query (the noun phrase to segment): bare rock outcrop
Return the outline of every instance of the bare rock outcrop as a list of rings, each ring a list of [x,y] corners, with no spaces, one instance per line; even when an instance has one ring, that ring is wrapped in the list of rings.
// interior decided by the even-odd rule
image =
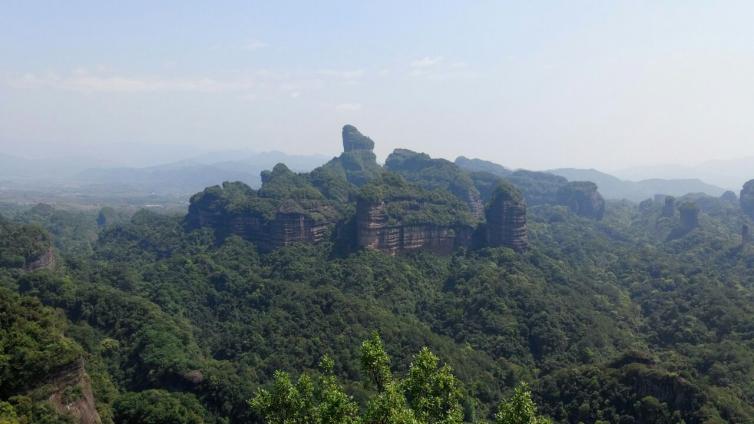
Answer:
[[[30,258],[30,260],[25,264],[24,269],[27,271],[34,271],[42,269],[51,269],[55,267],[56,263],[56,257],[51,246],[40,255],[34,258]]]
[[[57,371],[51,376],[49,384],[52,388],[52,393],[49,398],[49,402],[57,412],[72,417],[76,424],[101,424],[101,418],[97,410],[89,376],[86,374],[83,358]]]
[[[420,250],[425,250],[436,254],[447,255],[451,253],[458,247],[468,247],[471,243],[473,228],[469,226],[459,225],[441,225],[430,223],[414,223],[392,222],[387,211],[389,206],[385,201],[373,202],[361,199],[357,203],[356,223],[357,227],[357,243],[359,247],[378,250],[393,255]]]
[[[365,150],[371,152],[374,148],[374,142],[369,137],[365,136],[355,127],[351,125],[345,125],[342,130],[342,139],[344,152],[361,151]]]
[[[489,246],[504,246],[520,252],[528,248],[528,236],[526,216],[526,204],[521,194],[512,185],[501,182],[495,191],[486,212],[486,241]]]
[[[219,238],[236,235],[251,241],[262,251],[269,251],[296,243],[317,243],[326,239],[340,217],[340,213],[332,203],[326,199],[300,175],[293,173],[283,165],[278,165],[271,171],[264,174],[265,183],[258,192],[240,182],[225,183],[221,186],[210,187],[192,197],[186,221],[188,228],[211,227]]]

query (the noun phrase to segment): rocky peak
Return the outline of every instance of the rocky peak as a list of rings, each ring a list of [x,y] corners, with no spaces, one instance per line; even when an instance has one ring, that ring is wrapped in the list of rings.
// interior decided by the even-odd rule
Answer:
[[[754,180],[751,180],[745,183],[740,193],[740,204],[742,209],[750,218],[754,219]]]
[[[526,219],[526,204],[520,192],[510,184],[501,181],[493,192],[491,201],[485,212],[487,221],[486,228],[486,234],[487,244],[491,246],[503,246],[511,248],[517,251],[524,251],[528,246],[528,235]]]
[[[374,148],[374,142],[369,137],[365,136],[355,127],[351,125],[345,125],[342,130],[342,136],[344,152],[361,151],[372,151]]]
[[[597,185],[592,182],[584,181],[570,182],[558,190],[556,197],[559,204],[569,207],[570,210],[578,215],[589,218],[599,220],[603,218],[605,209],[605,201],[597,189]]]
[[[691,202],[683,202],[679,207],[680,215],[680,219],[682,228],[686,230],[690,230],[697,227],[699,223],[698,216],[699,218],[699,208],[695,203]]]
[[[664,204],[662,212],[662,216],[665,217],[673,217],[675,213],[675,198],[672,196],[666,196],[664,199]]]
[[[373,153],[374,143],[370,138],[363,135],[353,125],[345,125],[342,130],[343,150],[340,156],[334,158],[322,166],[315,169],[309,174],[311,182],[324,194],[329,198],[346,201],[355,187],[361,187],[378,177],[382,172],[382,168],[377,162],[375,154]]]

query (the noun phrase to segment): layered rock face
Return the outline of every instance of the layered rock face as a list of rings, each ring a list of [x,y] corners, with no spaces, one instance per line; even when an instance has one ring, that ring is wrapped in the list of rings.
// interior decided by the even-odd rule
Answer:
[[[471,245],[473,228],[469,226],[457,225],[440,225],[429,223],[390,223],[387,211],[388,206],[385,201],[373,202],[361,199],[357,203],[356,223],[357,227],[357,245],[362,248],[368,248],[378,250],[391,255],[420,250],[424,250],[441,255],[447,255],[453,252],[457,247],[467,247]]]
[[[215,217],[209,217],[200,213],[199,221],[200,225],[218,229],[221,236],[236,235],[253,242],[263,251],[270,251],[282,247],[302,242],[309,243],[318,243],[326,239],[335,222],[316,222],[307,215],[300,213],[293,213],[277,212],[273,219],[267,219],[261,216],[253,214]]]
[[[520,252],[525,250],[528,246],[528,235],[526,217],[526,204],[521,195],[511,186],[507,184],[501,184],[496,190],[486,211],[486,241],[489,246],[504,246]]]
[[[326,239],[335,222],[316,222],[308,216],[298,213],[286,213],[278,212],[273,220],[269,222],[267,229],[269,236],[269,242],[268,249],[271,250],[279,247],[291,245],[297,243],[317,243]]]
[[[192,197],[186,222],[190,228],[211,227],[221,239],[230,235],[237,235],[255,243],[260,250],[268,251],[300,242],[317,243],[326,239],[339,217],[338,211],[325,200],[314,198],[288,198],[260,197],[259,193],[240,183],[225,183],[222,188],[217,186],[208,188],[204,192]],[[268,192],[276,188],[269,178],[276,178],[268,175]],[[293,195],[302,197],[301,187],[292,190]],[[262,187],[261,194],[267,194]]]
[[[94,394],[91,385],[91,380],[89,376],[86,372],[83,359],[80,359],[75,362],[51,374],[47,386],[51,392],[49,397],[49,401],[53,408],[59,413],[72,416],[74,421],[79,424],[101,424],[102,420],[96,408],[96,404]],[[76,400],[72,402],[66,399],[66,390],[74,387],[79,389],[80,395]]]
[[[754,180],[750,180],[744,184],[739,196],[741,208],[750,218],[754,219]]]
[[[603,218],[605,209],[605,202],[597,189],[596,183],[588,182],[570,182],[558,190],[556,197],[559,204],[566,206],[573,212],[578,215],[589,218],[598,220]]]

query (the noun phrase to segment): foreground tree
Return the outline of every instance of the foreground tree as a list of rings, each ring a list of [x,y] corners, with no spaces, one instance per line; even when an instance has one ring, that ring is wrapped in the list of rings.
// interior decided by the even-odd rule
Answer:
[[[333,361],[328,357],[324,357],[320,363],[321,375],[315,380],[304,373],[294,385],[288,373],[280,371],[275,372],[274,382],[270,389],[260,389],[250,403],[251,407],[264,418],[268,424],[354,424],[361,423],[358,406],[349,395],[345,393],[333,374]]]
[[[530,390],[525,383],[522,383],[515,388],[513,396],[500,404],[496,418],[496,424],[549,424],[552,422],[548,419],[537,415],[537,407],[532,399]]]
[[[333,361],[327,356],[320,362],[320,374],[316,379],[304,374],[294,384],[288,373],[277,371],[270,389],[260,389],[249,405],[269,424],[461,424],[464,418],[461,402],[463,396],[460,383],[452,373],[452,369],[446,364],[441,366],[438,357],[425,347],[413,359],[406,377],[402,379],[395,379],[390,368],[390,359],[378,334],[374,333],[361,347],[361,365],[368,384],[376,393],[367,403],[363,416],[359,414],[359,407],[337,382],[333,372]],[[536,416],[536,408],[526,385],[517,387],[512,398],[502,403],[496,418],[496,424],[548,424],[549,420]]]

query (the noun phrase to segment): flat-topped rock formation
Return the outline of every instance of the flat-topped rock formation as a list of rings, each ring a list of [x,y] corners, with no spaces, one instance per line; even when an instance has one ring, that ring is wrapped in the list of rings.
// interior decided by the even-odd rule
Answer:
[[[421,250],[446,255],[460,247],[482,246],[505,246],[521,252],[527,247],[526,204],[519,191],[494,176],[488,182],[488,191],[497,193],[486,212],[481,196],[469,174],[451,162],[403,149],[396,149],[387,160],[385,171],[377,163],[373,152],[374,141],[360,133],[354,126],[345,125],[342,132],[343,154],[309,173],[296,174],[281,163],[261,174],[262,186],[258,191],[240,182],[228,182],[208,188],[192,197],[185,221],[188,228],[210,227],[220,240],[234,234],[251,241],[263,252],[298,243],[318,243],[331,238],[344,246],[375,249],[392,255]]]
[[[189,228],[212,227],[220,238],[234,234],[254,242],[262,250],[267,251],[301,242],[316,243],[325,239],[332,228],[340,217],[338,209],[310,184],[305,177],[293,173],[280,163],[270,172],[263,176],[265,182],[260,190],[256,191],[242,183],[225,183],[221,186],[213,186],[192,197],[186,221]]]
[[[356,211],[356,231],[357,243],[359,247],[379,250],[392,255],[419,250],[425,250],[438,254],[449,254],[456,248],[470,246],[474,229],[473,224],[474,220],[465,206],[451,196],[436,192],[429,192],[410,184],[398,175],[385,174],[379,182],[366,186],[358,197]]]

